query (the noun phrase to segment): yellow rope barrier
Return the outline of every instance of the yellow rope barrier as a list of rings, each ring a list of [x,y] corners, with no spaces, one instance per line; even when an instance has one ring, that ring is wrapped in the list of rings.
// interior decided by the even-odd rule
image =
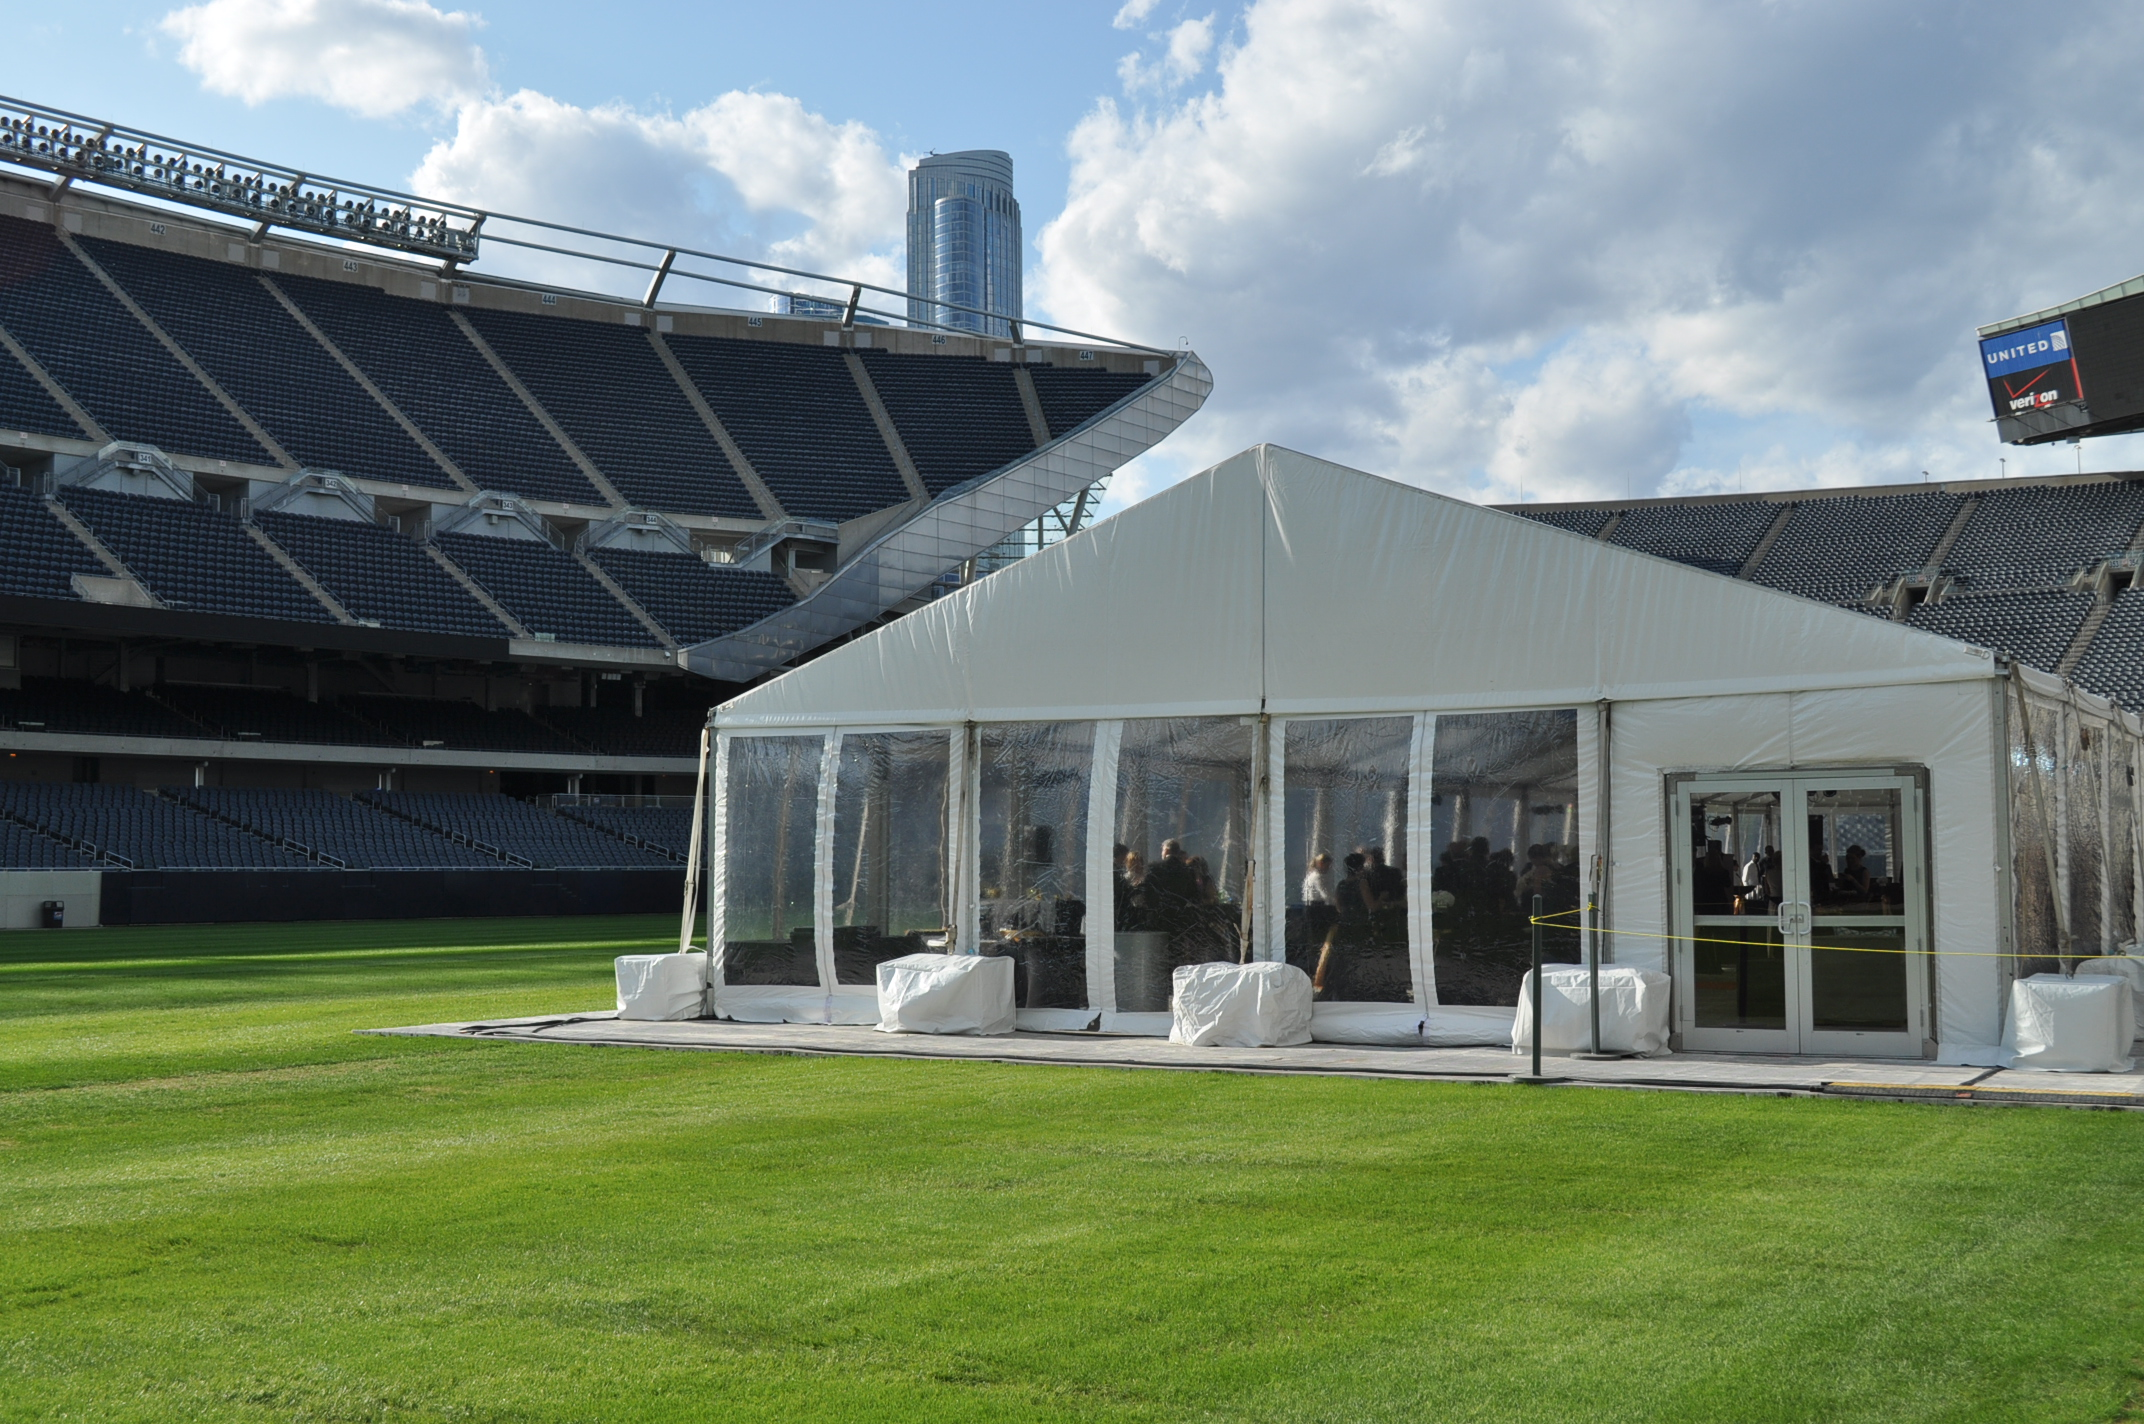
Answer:
[[[2091,959],[2111,956],[2071,954],[2067,957],[2055,951],[1971,951],[1893,948],[1872,946],[1819,944],[1811,942],[1806,946],[1810,949],[1853,953],[1926,954],[1956,957],[1977,957],[2031,959]],[[1686,936],[1615,929],[1593,926],[1592,931],[1597,934],[1696,944],[1720,944],[1738,948],[1769,947],[1760,941],[1699,936]],[[1529,917],[1529,924],[1552,928],[1580,930],[1586,928],[1576,924],[1556,924],[1551,922],[1583,913],[1581,909]],[[1776,926],[1753,920],[1753,925],[1778,934]],[[1776,941],[1783,946],[1784,938]]]

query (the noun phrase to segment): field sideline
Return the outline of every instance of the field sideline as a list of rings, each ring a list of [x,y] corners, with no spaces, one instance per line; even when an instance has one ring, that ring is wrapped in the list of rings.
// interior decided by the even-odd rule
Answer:
[[[20,932],[0,938],[0,1420],[106,1420],[2103,1420],[2144,1417],[2144,1114],[598,1049],[356,1035],[354,1028],[606,1007],[611,956],[661,947],[675,920],[650,918]]]

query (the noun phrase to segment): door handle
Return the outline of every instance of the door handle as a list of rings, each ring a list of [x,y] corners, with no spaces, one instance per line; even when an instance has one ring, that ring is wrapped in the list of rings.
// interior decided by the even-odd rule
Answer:
[[[1776,923],[1777,931],[1782,940],[1791,937],[1791,915],[1792,907],[1795,902],[1783,899],[1780,903],[1776,915]]]

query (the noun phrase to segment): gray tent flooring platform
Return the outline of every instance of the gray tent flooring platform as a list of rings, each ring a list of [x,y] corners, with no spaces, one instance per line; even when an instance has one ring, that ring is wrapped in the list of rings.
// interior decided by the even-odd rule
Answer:
[[[882,1034],[871,1027],[742,1023],[713,1020],[673,1022],[621,1021],[608,1012],[363,1030],[370,1033],[637,1048],[966,1061],[1061,1066],[1319,1075],[1499,1083],[1528,1070],[1529,1057],[1494,1048],[1371,1047],[1325,1044],[1278,1048],[1188,1048],[1155,1038],[1087,1033],[1022,1033],[988,1038]],[[1894,1061],[1683,1053],[1655,1058],[1602,1061],[1546,1057],[1543,1072],[1574,1086],[1989,1103],[2018,1103],[2144,1109],[2144,1074],[2059,1074]]]

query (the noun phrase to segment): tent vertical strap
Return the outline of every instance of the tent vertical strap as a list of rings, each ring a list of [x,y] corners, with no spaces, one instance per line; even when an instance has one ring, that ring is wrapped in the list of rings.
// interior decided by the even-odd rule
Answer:
[[[1286,960],[1285,928],[1286,882],[1286,777],[1285,752],[1287,721],[1268,718],[1262,720],[1262,732],[1266,739],[1264,764],[1264,794],[1259,798],[1264,832],[1256,844],[1261,863],[1254,889],[1254,958],[1271,963]]]
[[[1433,822],[1435,716],[1426,712],[1414,715],[1410,741],[1406,827],[1406,850],[1411,881],[1407,896],[1408,945],[1415,1004],[1418,1010],[1436,1004],[1432,894],[1428,868],[1434,865]]]
[[[977,725],[972,721],[951,729],[949,742],[948,801],[952,819],[947,835],[945,879],[949,904],[947,927],[952,930],[951,953],[974,954],[979,950],[979,766]]]
[[[1614,962],[1611,910],[1614,860],[1610,852],[1612,828],[1612,753],[1613,717],[1611,701],[1603,698],[1596,705],[1596,763],[1594,779],[1594,842],[1590,867],[1594,905],[1590,931],[1597,946],[1599,963]]]
[[[1116,1011],[1115,956],[1116,865],[1114,859],[1117,769],[1123,722],[1111,720],[1095,723],[1088,801],[1085,944],[1089,1009],[1111,1014]]]
[[[823,740],[817,800],[814,845],[814,936],[818,986],[827,996],[825,1011],[831,1017],[831,996],[836,980],[833,953],[834,832],[838,774],[843,733],[838,730],[828,733]]]
[[[726,938],[728,814],[728,769],[732,739],[726,734],[715,735],[705,851],[704,883],[706,887],[706,936],[708,971],[709,1016],[713,1017],[715,995],[726,969]]]
[[[700,882],[700,863],[705,819],[707,783],[712,737],[712,728],[703,726],[698,751],[688,852],[683,883],[683,897],[678,952],[682,954],[691,952],[693,931],[697,917]]]

